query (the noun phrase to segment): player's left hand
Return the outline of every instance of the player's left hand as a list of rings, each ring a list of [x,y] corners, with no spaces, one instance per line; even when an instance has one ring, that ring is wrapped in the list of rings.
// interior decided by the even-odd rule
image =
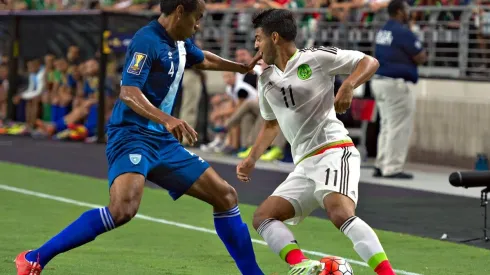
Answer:
[[[342,84],[338,91],[334,101],[335,111],[339,114],[343,114],[350,108],[353,96],[353,92],[354,88],[353,86],[347,85]]]
[[[243,64],[241,65],[241,69],[240,73],[244,74],[249,73],[254,73],[253,69],[257,64],[260,59],[261,61],[262,55],[261,51],[260,53],[259,51],[254,57],[250,63],[248,64]]]

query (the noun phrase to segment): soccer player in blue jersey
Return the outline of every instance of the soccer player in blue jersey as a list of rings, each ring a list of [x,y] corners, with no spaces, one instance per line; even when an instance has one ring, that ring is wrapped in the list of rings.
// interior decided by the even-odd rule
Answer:
[[[199,29],[199,21],[203,16],[205,5],[204,0],[161,0],[162,16],[141,29],[136,33],[129,47],[123,74],[120,97],[114,108],[107,130],[108,138],[106,153],[109,165],[109,176],[110,202],[107,207],[87,211],[65,229],[37,249],[19,254],[16,259],[17,275],[40,274],[43,268],[57,255],[83,245],[94,240],[97,236],[121,226],[128,222],[136,215],[143,193],[145,178],[167,189],[174,200],[185,194],[209,203],[214,209],[214,222],[216,230],[242,274],[251,275],[259,275],[263,274],[256,262],[251,240],[247,226],[241,219],[235,190],[214,171],[204,160],[185,149],[180,143],[185,138],[191,143],[197,142],[197,133],[184,121],[170,116],[177,91],[180,89],[184,68],[192,66],[199,69],[230,71],[245,73],[251,71],[260,57],[259,54],[250,65],[242,64],[223,59],[214,54],[198,49],[189,38]]]

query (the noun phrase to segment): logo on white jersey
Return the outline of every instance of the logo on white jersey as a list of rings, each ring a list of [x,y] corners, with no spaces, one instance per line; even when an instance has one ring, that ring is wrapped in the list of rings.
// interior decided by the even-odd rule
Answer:
[[[303,64],[299,66],[297,72],[298,78],[300,78],[302,80],[306,80],[310,78],[312,74],[312,71],[309,65],[307,64]]]
[[[274,86],[273,82],[269,81],[265,87],[265,90],[267,90],[273,87]]]
[[[131,162],[135,165],[139,164],[141,160],[141,154],[129,154],[129,158]]]

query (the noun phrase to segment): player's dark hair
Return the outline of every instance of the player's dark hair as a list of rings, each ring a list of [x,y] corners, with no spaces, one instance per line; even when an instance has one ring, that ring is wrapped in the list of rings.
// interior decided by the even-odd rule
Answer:
[[[171,14],[176,10],[179,5],[182,5],[186,13],[192,12],[196,10],[198,6],[198,1],[200,0],[160,0],[160,9],[162,14],[167,15],[167,16]]]
[[[270,35],[274,32],[277,32],[281,37],[287,41],[294,41],[296,37],[297,33],[297,27],[295,19],[293,14],[291,11],[283,9],[269,9],[258,12],[254,15],[252,21],[255,29],[260,28],[263,30],[266,35]]]
[[[397,15],[398,11],[406,9],[405,8],[405,4],[403,4],[407,1],[403,0],[392,0],[389,4],[387,10],[388,8],[388,14],[392,17]]]

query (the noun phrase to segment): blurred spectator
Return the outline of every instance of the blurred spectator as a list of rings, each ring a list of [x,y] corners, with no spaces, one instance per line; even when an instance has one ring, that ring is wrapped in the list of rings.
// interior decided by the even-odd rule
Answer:
[[[224,80],[227,85],[227,92],[223,94],[217,94],[211,98],[211,106],[212,110],[210,116],[210,121],[215,128],[221,128],[224,124],[225,120],[234,113],[236,105],[230,86],[234,85],[237,82],[235,74],[230,72],[224,72],[223,75]],[[233,131],[231,135],[230,134],[226,140],[226,135],[222,133],[217,133],[214,138],[209,144],[205,145],[201,145],[201,150],[211,152],[209,151],[219,152],[228,149],[225,151],[232,151],[233,149],[237,149],[237,144],[231,140],[235,139],[236,131]],[[238,99],[238,95],[236,95],[235,99]]]
[[[0,120],[2,120],[6,118],[7,114],[7,96],[9,87],[8,82],[8,65],[4,63],[1,63],[0,66]]]
[[[70,66],[75,65],[79,65],[80,63],[80,48],[77,46],[72,45],[72,46],[69,47],[67,51],[67,60]]]
[[[68,61],[64,58],[60,58],[56,60],[55,65],[56,69],[55,74],[55,81],[50,95],[51,107],[51,121],[55,121],[60,117],[62,117],[70,112],[73,103],[74,97],[76,91],[77,83],[72,73],[69,73],[69,66]],[[76,65],[71,71],[76,71]]]
[[[490,48],[490,43],[487,42],[490,37],[490,10],[483,8],[485,7],[489,8],[490,4],[489,1],[477,0],[475,4],[477,4],[473,12],[474,13],[472,22],[474,23],[470,27],[471,32],[470,35],[470,39],[476,39],[477,42],[476,47],[480,50],[475,53],[470,54],[470,58],[475,58],[473,59],[482,61],[472,62],[472,67],[474,67],[472,74],[477,74],[488,75],[488,64],[484,61],[489,58],[490,58],[490,54],[488,53]]]
[[[27,69],[29,76],[28,86],[26,90],[22,92],[19,99],[25,101],[25,117],[26,127],[18,130],[24,132],[22,131],[30,130],[34,128],[37,118],[39,114],[39,110],[41,95],[45,90],[45,69],[42,65],[40,59],[36,58],[27,62]]]
[[[181,105],[179,114],[179,118],[185,120],[194,130],[197,126],[198,120],[199,107],[199,103],[201,99],[201,96],[204,91],[206,83],[206,77],[203,71],[192,68],[186,68],[183,78],[182,85],[182,89],[181,93],[182,97]],[[195,44],[200,48],[202,48],[202,42],[196,39]],[[184,140],[185,144],[187,143],[187,140]]]
[[[9,56],[7,55],[2,55],[1,57],[0,64],[8,64],[9,62]]]
[[[60,104],[65,97],[64,103],[70,102],[73,89],[73,84],[68,84],[66,69],[67,65],[65,59],[60,59],[58,63],[59,68],[62,73],[66,82],[61,83],[58,91],[58,97],[61,99],[58,104],[64,111],[58,112],[53,121],[48,123],[38,120],[37,126],[40,133],[49,136],[55,135],[59,139],[86,140],[87,138],[95,136],[97,128],[98,116],[98,104],[99,82],[98,76],[100,68],[98,62],[94,59],[90,59],[83,64],[83,69],[82,73],[83,79],[83,88],[76,91],[80,103],[67,113],[68,107]],[[105,112],[112,107],[115,97],[113,84],[110,77],[105,82],[106,105],[103,110]],[[115,65],[113,69],[108,70],[108,76],[113,75],[115,70]],[[72,75],[73,81],[76,82],[77,76]],[[106,116],[107,121],[110,111],[109,111]]]
[[[42,94],[41,98],[42,106],[42,120],[47,121],[51,121],[51,96],[53,92],[54,85],[57,80],[58,76],[55,66],[55,56],[51,54],[47,54],[44,58],[45,73],[44,77],[45,77],[44,81],[45,85],[44,84],[45,89]]]
[[[227,84],[225,94],[218,94],[211,98],[212,111],[209,119],[216,129],[220,129],[224,126],[225,120],[231,116],[235,111],[245,100],[254,99],[257,97],[257,76],[261,74],[262,68],[258,65],[254,67],[254,73],[249,73],[245,74],[225,72],[223,75],[226,85]],[[213,141],[206,145],[201,145],[201,149],[205,151],[211,151],[229,153],[235,153],[241,149],[240,140],[244,140],[240,136],[239,128],[234,128],[229,131],[225,141],[225,135],[222,133],[217,133]],[[253,57],[251,53],[246,49],[237,49],[235,52],[235,60],[240,63],[250,63]]]

